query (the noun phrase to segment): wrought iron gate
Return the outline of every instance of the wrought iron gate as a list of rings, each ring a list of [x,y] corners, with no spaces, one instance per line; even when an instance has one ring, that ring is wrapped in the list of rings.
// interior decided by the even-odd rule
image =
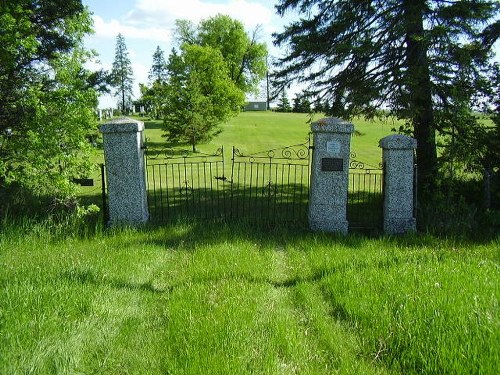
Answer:
[[[166,222],[182,218],[235,220],[239,219],[270,222],[307,222],[307,208],[309,195],[311,147],[309,140],[302,144],[247,154],[235,147],[229,152],[222,147],[211,154],[178,154],[149,150],[146,155],[146,169],[148,188],[148,202],[150,217],[153,222]],[[372,230],[381,229],[383,218],[383,191],[384,177],[382,164],[372,166],[356,160],[356,154],[351,152],[350,159],[347,216],[351,230],[367,229]],[[226,162],[229,153],[230,161]]]
[[[349,228],[353,230],[365,229],[372,230],[378,230],[382,229],[383,219],[383,201],[384,171],[382,163],[377,166],[366,164],[360,161],[356,160],[356,154],[351,152],[350,156],[349,171],[349,182],[347,212],[347,217],[349,224]]]
[[[307,206],[309,193],[310,145],[309,139],[306,143],[250,154],[246,154],[236,147],[232,148],[230,164],[225,162],[225,149],[221,147],[212,154],[195,153],[177,155],[150,150],[146,154],[146,169],[148,189],[148,203],[151,221],[164,222],[184,218],[211,219],[246,219],[271,222],[294,221],[307,222]]]

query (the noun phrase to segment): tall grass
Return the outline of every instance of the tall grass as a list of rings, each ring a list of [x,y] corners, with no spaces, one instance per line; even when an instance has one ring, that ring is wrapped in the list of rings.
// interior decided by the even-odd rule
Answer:
[[[48,373],[249,374],[344,374],[427,373],[498,374],[500,369],[499,274],[499,239],[481,245],[423,236],[371,239],[359,236],[339,237],[290,228],[258,227],[251,224],[179,223],[166,227],[147,227],[136,229],[97,230],[92,239],[46,225],[26,222],[0,230],[0,374]]]

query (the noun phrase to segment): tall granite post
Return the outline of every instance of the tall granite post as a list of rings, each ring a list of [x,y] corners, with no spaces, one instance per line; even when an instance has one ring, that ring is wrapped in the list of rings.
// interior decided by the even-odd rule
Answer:
[[[144,123],[128,118],[119,118],[102,125],[100,129],[103,135],[104,150],[108,191],[109,225],[121,224],[132,225],[143,223],[148,220],[148,214],[143,145],[143,139]]]
[[[384,218],[383,222],[384,232],[388,234],[402,234],[407,232],[416,230],[416,220],[414,216],[414,151],[417,146],[417,141],[413,138],[403,135],[390,135],[380,140],[379,144],[383,151],[383,158],[385,178],[384,181],[384,205],[383,210]]]
[[[314,143],[313,160],[311,175],[309,211],[309,224],[312,230],[347,234],[348,230],[348,222],[346,216],[348,193],[348,181],[350,146],[350,140],[354,125],[337,118],[324,118],[312,124],[313,139]]]

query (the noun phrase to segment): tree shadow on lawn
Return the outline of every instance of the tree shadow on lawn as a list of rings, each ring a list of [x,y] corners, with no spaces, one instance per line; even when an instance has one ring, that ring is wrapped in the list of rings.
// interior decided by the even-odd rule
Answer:
[[[307,252],[311,250],[313,246],[332,247],[332,256],[335,256],[335,247],[347,248],[357,251],[361,250],[368,241],[380,241],[380,246],[389,246],[411,250],[422,248],[432,248],[438,245],[453,247],[458,242],[452,239],[439,239],[429,235],[416,233],[400,236],[385,236],[380,234],[372,236],[357,232],[346,235],[332,233],[312,232],[309,228],[307,222],[290,222],[278,223],[240,219],[232,221],[224,220],[181,220],[167,224],[148,224],[138,231],[144,234],[144,236],[138,236],[132,245],[148,244],[165,248],[166,251],[179,251],[192,252],[201,246],[208,246],[233,242],[244,242],[253,243],[263,249],[276,249],[276,251],[286,251],[287,248]],[[465,245],[471,243],[467,241],[458,243]]]

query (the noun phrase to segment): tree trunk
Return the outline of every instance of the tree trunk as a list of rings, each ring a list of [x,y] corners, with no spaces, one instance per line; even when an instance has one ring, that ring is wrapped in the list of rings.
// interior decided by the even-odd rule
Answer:
[[[417,145],[418,183],[419,201],[424,202],[434,193],[436,185],[437,158],[435,130],[429,62],[427,56],[427,42],[425,38],[424,23],[425,0],[403,0],[403,5],[406,33],[406,51],[407,85],[409,93],[409,108],[414,129],[414,135],[417,140]]]
[[[192,135],[191,138],[192,152],[195,153],[196,153],[196,135]]]
[[[123,115],[127,114],[125,112],[125,89],[123,85],[122,86],[122,115]]]

